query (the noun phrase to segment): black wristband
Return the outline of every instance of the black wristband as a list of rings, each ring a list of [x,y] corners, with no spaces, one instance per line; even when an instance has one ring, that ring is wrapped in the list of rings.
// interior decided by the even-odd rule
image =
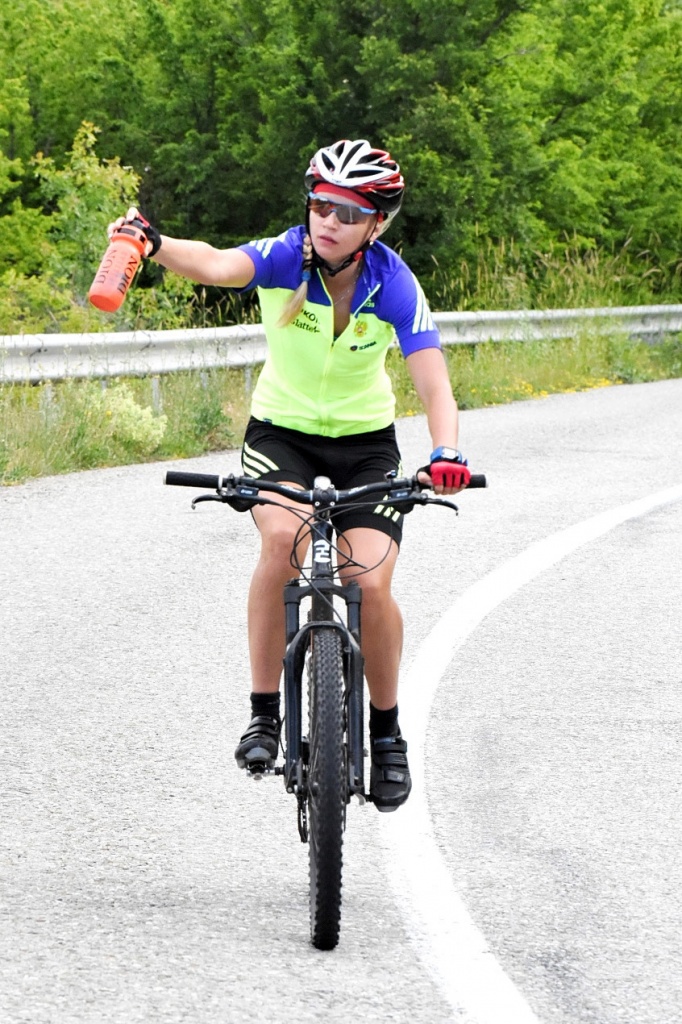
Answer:
[[[150,251],[144,258],[152,258],[159,250],[162,243],[161,236],[158,230],[152,225],[140,214],[133,222],[133,223],[143,231],[147,239],[153,245]]]

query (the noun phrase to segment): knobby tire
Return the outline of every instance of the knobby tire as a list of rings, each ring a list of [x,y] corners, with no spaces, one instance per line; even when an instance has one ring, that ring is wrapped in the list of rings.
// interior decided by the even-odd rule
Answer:
[[[338,942],[340,925],[342,877],[342,849],[346,800],[346,779],[344,733],[344,690],[341,640],[337,631],[323,628],[314,632],[309,668],[310,753],[308,780],[308,810],[310,889],[310,923],[312,944],[322,950],[334,949]]]

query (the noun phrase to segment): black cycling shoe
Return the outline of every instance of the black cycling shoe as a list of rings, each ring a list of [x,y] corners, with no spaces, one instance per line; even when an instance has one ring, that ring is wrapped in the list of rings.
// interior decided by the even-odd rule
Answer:
[[[399,732],[396,736],[371,739],[371,755],[370,796],[379,811],[390,812],[395,810],[407,800],[412,787],[411,779],[407,757],[407,745]]]
[[[263,770],[272,768],[277,758],[282,723],[280,719],[271,716],[257,715],[252,718],[235,751],[235,756],[239,768],[245,768],[251,771]]]

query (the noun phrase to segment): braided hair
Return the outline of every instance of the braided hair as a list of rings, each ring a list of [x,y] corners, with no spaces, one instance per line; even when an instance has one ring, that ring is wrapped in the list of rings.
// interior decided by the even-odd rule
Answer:
[[[277,327],[285,327],[295,319],[303,308],[307,299],[308,286],[315,264],[315,255],[310,234],[306,233],[304,237],[302,246],[303,254],[301,278],[301,283],[288,300],[277,323]]]

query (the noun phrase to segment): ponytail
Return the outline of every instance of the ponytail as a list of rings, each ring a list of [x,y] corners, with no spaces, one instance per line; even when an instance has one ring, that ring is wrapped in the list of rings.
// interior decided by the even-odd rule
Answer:
[[[313,249],[310,234],[305,234],[303,241],[303,255],[301,283],[288,300],[277,323],[278,328],[285,327],[295,319],[303,308],[307,299],[309,280],[310,282],[313,263]]]

